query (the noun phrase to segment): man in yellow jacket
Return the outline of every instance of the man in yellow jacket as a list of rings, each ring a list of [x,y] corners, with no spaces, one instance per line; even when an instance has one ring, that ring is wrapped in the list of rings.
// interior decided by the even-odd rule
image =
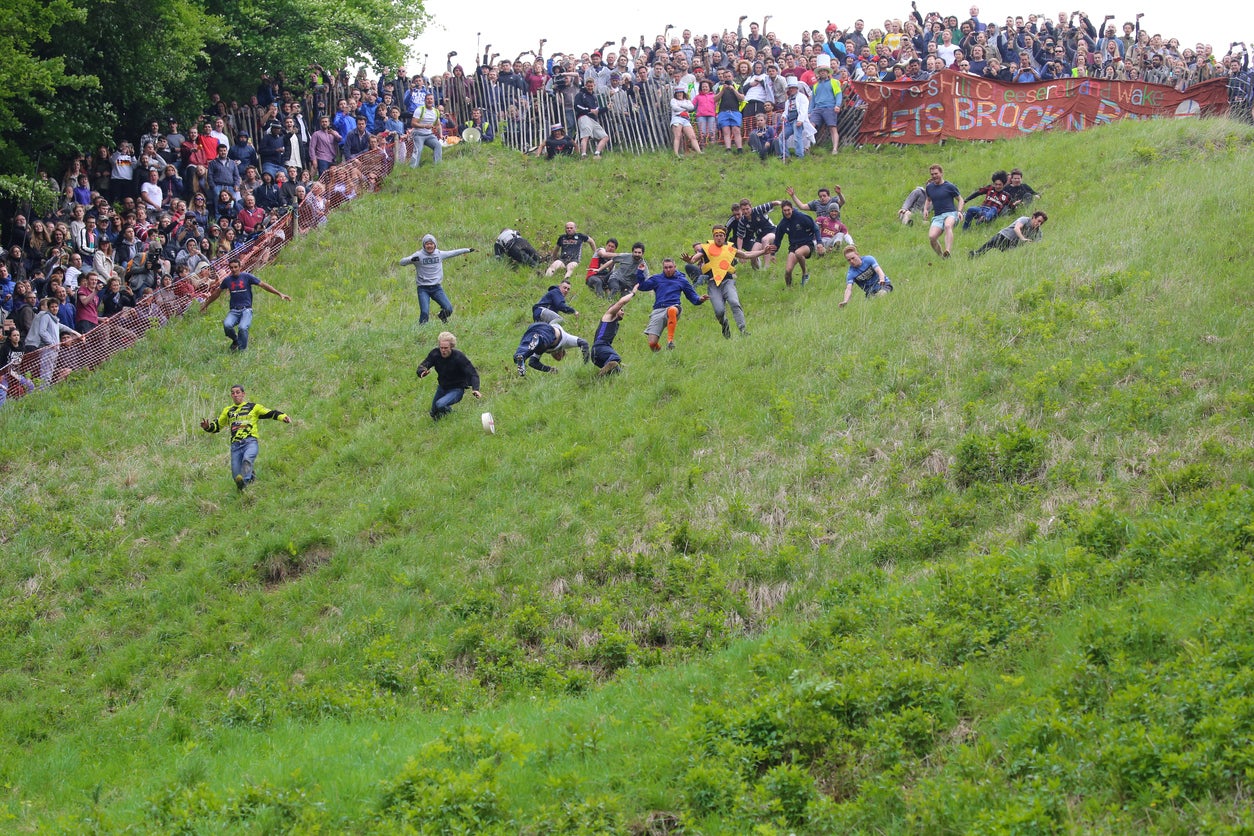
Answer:
[[[699,271],[699,277],[707,282],[707,289],[715,316],[721,326],[724,338],[731,338],[730,324],[726,316],[726,308],[731,307],[732,315],[742,335],[747,335],[746,322],[735,285],[736,258],[751,259],[768,252],[763,244],[751,251],[742,250],[727,242],[727,227],[717,224],[712,230],[712,240],[693,245],[694,255],[687,259],[689,266],[686,271],[692,273]]]
[[[237,489],[242,491],[247,484],[255,480],[254,464],[259,451],[257,425],[261,419],[275,419],[290,424],[291,418],[281,411],[273,410],[248,400],[243,386],[237,384],[230,388],[233,404],[224,408],[217,420],[203,419],[200,427],[211,434],[226,429],[230,432],[231,469]]]

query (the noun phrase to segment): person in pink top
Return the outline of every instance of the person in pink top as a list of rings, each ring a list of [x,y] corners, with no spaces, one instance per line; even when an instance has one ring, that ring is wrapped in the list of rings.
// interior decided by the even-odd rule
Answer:
[[[704,80],[700,82],[699,90],[693,100],[696,107],[695,111],[697,118],[699,139],[702,146],[711,143],[717,135],[717,97],[709,80]]]

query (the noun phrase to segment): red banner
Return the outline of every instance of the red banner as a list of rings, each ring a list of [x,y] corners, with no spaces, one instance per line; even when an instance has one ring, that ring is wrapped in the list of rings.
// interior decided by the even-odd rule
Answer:
[[[946,70],[920,82],[852,82],[853,91],[867,104],[860,132],[861,143],[929,144],[944,139],[988,140],[1008,138],[1046,130],[1078,131],[1126,118],[1140,119],[1218,115],[1227,111],[1227,80],[1216,79],[1192,86],[1182,93],[1167,86],[1139,82],[1073,78],[1027,83],[1006,83]]]

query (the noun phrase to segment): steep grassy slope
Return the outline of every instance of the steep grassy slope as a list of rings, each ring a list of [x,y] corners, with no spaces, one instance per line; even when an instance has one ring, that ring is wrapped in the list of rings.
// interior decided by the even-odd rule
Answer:
[[[1239,684],[1249,677],[1250,630],[1228,613],[1248,612],[1251,522],[1250,485],[1251,215],[1251,131],[1223,122],[1118,125],[1095,132],[974,146],[878,151],[765,168],[746,158],[626,159],[548,164],[487,147],[396,178],[290,249],[264,276],[297,302],[262,297],[249,353],[227,354],[217,311],[169,327],[95,373],[0,412],[6,526],[0,568],[0,821],[10,827],[271,830],[659,830],[678,822],[716,833],[759,828],[961,830],[1019,822],[1034,829],[1241,826],[1254,713]],[[504,225],[543,241],[572,218],[597,239],[644,240],[651,265],[701,239],[737,197],[778,198],[790,182],[803,195],[837,182],[851,201],[844,216],[861,247],[885,263],[899,291],[840,310],[843,270],[835,258],[815,262],[810,286],[784,290],[779,268],[739,280],[752,336],[724,342],[707,308],[686,309],[675,351],[650,356],[641,337],[649,300],[634,302],[618,341],[628,372],[604,381],[569,357],[558,375],[515,377],[509,358],[547,281],[484,257]],[[1051,216],[1044,243],[972,262],[934,260],[921,228],[896,225],[895,208],[936,159],[967,193],[998,167],[1022,166]],[[499,434],[483,435],[472,400],[437,427],[425,415],[434,383],[412,374],[440,328],[418,325],[410,270],[396,264],[427,233],[480,252],[448,263],[455,333],[480,370]],[[234,381],[296,422],[264,425],[259,484],[240,497],[228,479],[224,442],[195,426],[225,404]],[[573,331],[590,337],[601,308],[580,288]],[[1161,678],[1190,685],[1175,703]],[[994,232],[963,236],[964,251]]]

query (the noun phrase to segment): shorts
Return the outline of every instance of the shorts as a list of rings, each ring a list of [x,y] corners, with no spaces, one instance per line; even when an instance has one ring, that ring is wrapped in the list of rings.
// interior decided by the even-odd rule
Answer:
[[[719,128],[730,127],[740,128],[743,124],[742,113],[738,110],[733,111],[722,111],[717,114],[717,123]]]
[[[667,314],[668,308],[656,308],[652,310],[649,321],[644,333],[649,336],[658,337],[664,332],[667,322]],[[681,306],[673,306],[677,308],[677,320],[682,311]]]
[[[943,227],[946,219],[951,217],[954,221],[956,223],[961,220],[961,215],[956,210],[954,211],[948,212],[936,215],[932,218],[931,225],[933,227]]]
[[[838,114],[833,106],[811,109],[809,116],[811,123],[817,128],[821,128],[824,124],[833,127],[838,127]]]
[[[808,247],[813,255],[815,251],[815,242],[811,241],[804,241],[797,243],[792,242],[790,237],[789,253],[795,252],[802,247]]]
[[[608,137],[605,129],[593,118],[585,115],[578,118],[579,139],[590,138],[598,140]]]
[[[617,361],[621,363],[622,358],[617,353],[610,344],[604,343],[597,343],[592,346],[591,353],[592,363],[599,368],[603,368],[609,361]]]

